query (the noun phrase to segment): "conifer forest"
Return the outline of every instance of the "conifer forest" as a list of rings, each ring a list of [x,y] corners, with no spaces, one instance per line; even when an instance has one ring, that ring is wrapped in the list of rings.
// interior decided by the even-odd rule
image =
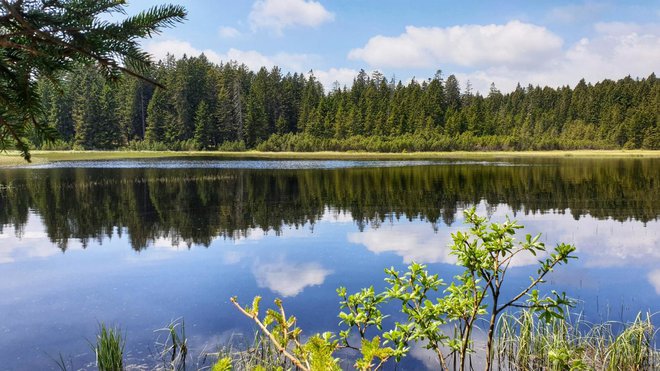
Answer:
[[[94,67],[81,67],[67,74],[56,85],[49,80],[39,81],[39,92],[46,108],[45,120],[59,132],[60,138],[55,144],[33,141],[37,149],[66,149],[235,150],[254,149],[268,151],[358,150],[380,152],[474,150],[632,149],[660,149],[660,81],[654,74],[642,79],[627,77],[590,84],[581,79],[574,87],[520,86],[510,93],[501,93],[494,84],[486,96],[473,91],[468,81],[460,81],[453,75],[446,76],[439,70],[433,77],[405,82],[390,79],[378,72],[368,73],[361,69],[351,86],[323,86],[312,73],[285,73],[279,68],[262,68],[255,72],[237,63],[213,64],[203,54],[196,57],[168,58],[157,63],[150,71],[151,77],[165,85],[164,90],[144,81],[126,77],[107,82]]]

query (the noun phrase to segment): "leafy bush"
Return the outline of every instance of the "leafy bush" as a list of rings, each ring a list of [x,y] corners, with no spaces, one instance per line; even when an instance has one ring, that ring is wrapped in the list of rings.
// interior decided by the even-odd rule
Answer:
[[[40,150],[51,150],[55,151],[62,150],[70,150],[73,148],[73,144],[71,142],[67,142],[62,140],[57,140],[53,141],[47,141],[42,144],[37,148]]]
[[[149,140],[141,141],[137,140],[135,141],[131,141],[122,149],[134,151],[166,151],[170,148],[164,143],[160,142],[147,141]]]
[[[268,309],[263,319],[259,318],[260,297],[255,298],[252,305],[244,308],[239,305],[236,298],[231,299],[235,306],[246,316],[252,319],[282,354],[303,370],[333,369],[338,366],[333,354],[342,347],[359,352],[361,356],[355,364],[355,368],[361,370],[378,370],[390,359],[399,360],[407,354],[412,342],[420,342],[435,353],[439,363],[446,371],[448,358],[456,356],[459,370],[465,370],[468,353],[473,352],[473,334],[477,320],[485,318],[488,325],[485,355],[487,371],[492,369],[496,323],[500,315],[512,306],[524,306],[538,313],[545,322],[563,318],[565,307],[571,304],[564,294],[553,292],[551,296],[541,297],[536,287],[542,284],[544,277],[556,267],[567,263],[575,249],[572,245],[560,244],[544,259],[539,260],[537,274],[531,278],[530,284],[507,298],[502,295],[507,270],[515,257],[524,253],[535,254],[547,252],[545,246],[538,236],[526,235],[524,241],[516,243],[514,235],[522,226],[508,219],[503,223],[487,223],[487,219],[477,216],[475,208],[465,211],[465,219],[472,227],[466,232],[452,234],[453,244],[450,251],[465,270],[448,285],[435,274],[430,274],[424,265],[412,263],[404,274],[392,268],[385,270],[387,287],[383,292],[377,293],[372,286],[349,295],[344,287],[337,289],[342,311],[338,314],[344,329],[337,335],[330,333],[312,335],[306,343],[301,343],[300,337],[302,330],[295,326],[295,317],[286,317],[282,303],[278,298],[275,302],[277,309]],[[394,323],[390,331],[382,331],[386,316],[382,311],[383,304],[392,302],[400,304],[400,312],[406,320]],[[360,338],[360,344],[352,344],[351,334],[354,330]],[[451,333],[444,333],[446,324],[455,327]]]
[[[246,146],[244,141],[225,141],[219,145],[217,149],[218,151],[237,152],[242,152],[247,150]]]

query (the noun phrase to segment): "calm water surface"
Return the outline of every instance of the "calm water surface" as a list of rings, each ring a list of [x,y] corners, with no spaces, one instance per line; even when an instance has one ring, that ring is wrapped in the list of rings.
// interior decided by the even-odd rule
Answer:
[[[74,162],[0,170],[0,370],[53,370],[60,353],[78,369],[88,367],[94,359],[86,339],[93,339],[98,322],[120,325],[127,335],[130,362],[149,365],[157,335],[153,331],[183,316],[192,349],[200,350],[252,335],[253,326],[230,305],[228,298],[236,294],[244,303],[261,294],[267,303],[280,296],[289,312],[296,314],[305,333],[336,330],[338,309],[335,288],[343,285],[352,290],[373,284],[382,288],[385,267],[403,268],[412,261],[422,262],[448,280],[458,271],[448,253],[450,233],[464,228],[461,210],[476,205],[480,213],[500,222],[509,214],[526,226],[524,233],[544,233],[543,240],[551,246],[561,241],[577,245],[579,259],[551,275],[547,289],[559,289],[581,301],[580,309],[590,321],[631,320],[638,311],[660,311],[660,159],[505,159],[490,161],[221,161],[192,159]],[[535,258],[517,260],[509,280],[514,289],[527,285]],[[414,348],[404,369],[420,369],[433,363],[421,349]]]

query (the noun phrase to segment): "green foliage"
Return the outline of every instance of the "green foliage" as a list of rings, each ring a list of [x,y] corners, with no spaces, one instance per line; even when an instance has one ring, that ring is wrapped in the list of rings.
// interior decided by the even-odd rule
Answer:
[[[232,362],[231,358],[227,357],[222,357],[224,358],[219,358],[212,368],[211,371],[232,371]]]
[[[632,369],[637,370],[652,369],[660,365],[660,356],[654,349],[654,339],[657,335],[651,320],[650,314],[644,319],[640,313],[632,324],[628,324],[622,332],[617,337],[609,336],[609,339],[615,339],[608,344],[607,350],[604,352],[607,370],[611,370]]]
[[[377,305],[393,300],[401,303],[401,311],[406,317],[406,322],[394,323],[394,329],[384,333],[383,337],[395,345],[392,353],[398,360],[408,352],[410,342],[420,342],[437,355],[438,362],[446,369],[448,355],[443,353],[445,348],[459,355],[459,369],[464,370],[467,355],[472,348],[472,332],[479,318],[486,317],[489,322],[486,351],[487,369],[491,367],[494,330],[498,315],[512,305],[524,305],[518,302],[529,293],[525,306],[540,312],[541,319],[563,318],[563,307],[571,303],[564,296],[553,292],[553,296],[540,298],[535,287],[543,282],[543,277],[558,265],[567,263],[575,247],[561,243],[546,259],[539,261],[538,275],[532,278],[530,285],[513,296],[502,301],[501,292],[507,270],[515,256],[524,253],[535,254],[545,252],[545,246],[539,240],[540,236],[527,235],[522,243],[515,243],[514,234],[523,227],[508,219],[503,223],[486,224],[487,218],[477,216],[475,209],[465,211],[466,222],[472,226],[467,232],[458,232],[452,236],[451,254],[456,256],[458,264],[466,270],[456,278],[439,296],[439,288],[446,285],[436,274],[429,274],[425,266],[413,262],[403,274],[391,268],[386,270],[388,287],[382,294],[376,294],[370,287],[348,297],[344,288],[338,289],[342,307],[349,308],[349,312],[340,313],[341,322],[350,327],[339,334],[347,346],[350,328],[355,326],[363,339],[368,326],[373,326],[381,330],[383,315]],[[441,327],[446,324],[453,324],[457,330],[447,335]]]
[[[414,342],[426,343],[425,347],[434,351],[444,366],[444,357],[442,353],[442,347],[449,338],[441,331],[441,326],[447,323],[447,315],[443,300],[431,301],[431,295],[438,292],[439,288],[445,284],[436,274],[430,275],[424,265],[413,263],[408,267],[408,271],[403,274],[391,268],[384,270],[388,277],[384,280],[390,285],[386,289],[384,297],[389,300],[395,300],[401,303],[401,312],[406,315],[406,323],[395,323],[395,328],[382,336],[397,345],[395,355],[398,360],[407,353],[409,343]]]
[[[67,142],[57,139],[59,140],[51,141],[47,141],[43,143],[39,146],[37,148],[41,150],[55,150],[53,151],[69,150],[73,149],[73,145],[71,142]]]
[[[381,347],[380,338],[381,337],[375,336],[372,340],[362,339],[360,351],[362,355],[362,358],[356,361],[355,368],[359,370],[367,370],[378,369],[391,357],[396,353],[392,348],[386,347]],[[378,359],[378,364],[374,366],[374,360]]]
[[[299,339],[302,330],[295,326],[295,318],[285,316],[281,300],[274,301],[279,311],[268,309],[262,323],[258,316],[260,297],[256,297],[252,305],[242,309],[232,297],[236,307],[255,322],[277,347],[299,367],[309,370],[315,357],[322,357],[324,368],[334,367],[332,353],[340,346],[360,352],[362,356],[354,366],[361,370],[377,370],[392,357],[398,361],[408,353],[411,342],[418,342],[434,352],[442,369],[448,369],[448,360],[451,355],[458,355],[457,368],[463,370],[467,367],[467,353],[472,352],[473,334],[478,319],[485,318],[489,324],[485,349],[486,371],[492,368],[496,324],[500,314],[512,306],[524,306],[539,314],[540,319],[546,321],[564,321],[564,307],[571,304],[564,294],[560,295],[553,291],[551,297],[540,297],[536,287],[544,282],[543,278],[557,266],[568,263],[575,249],[572,245],[559,244],[547,258],[540,260],[537,275],[532,277],[529,285],[514,293],[512,297],[503,298],[501,294],[508,268],[516,256],[525,253],[536,255],[547,251],[539,236],[526,235],[523,242],[517,242],[513,236],[522,226],[508,219],[503,223],[487,223],[487,218],[478,216],[474,208],[464,211],[466,222],[472,226],[467,232],[458,232],[452,236],[451,254],[456,256],[458,264],[465,269],[448,287],[436,274],[430,274],[424,265],[412,263],[406,273],[400,273],[393,268],[385,269],[387,288],[378,294],[372,286],[349,295],[343,286],[337,290],[340,300],[340,324],[347,328],[339,332],[339,342],[330,333],[312,336],[307,344],[301,346]],[[383,332],[383,323],[386,318],[381,309],[382,305],[391,301],[398,302],[405,321],[395,322],[392,330]],[[567,363],[570,356],[564,348],[555,348],[551,354],[554,363],[578,369],[577,364]],[[350,343],[352,329],[356,330],[361,342],[359,348]],[[367,338],[372,331],[378,331],[386,341],[381,345],[381,336]],[[444,328],[447,324],[455,326],[453,334],[446,334]],[[294,355],[286,355],[290,344],[294,344]],[[307,348],[312,343],[314,352]],[[441,293],[439,288],[447,286]]]
[[[342,340],[346,345],[350,334],[350,329],[356,327],[361,338],[363,339],[369,326],[374,326],[381,331],[384,317],[378,307],[386,298],[382,295],[377,295],[372,285],[371,287],[363,289],[360,292],[347,296],[346,289],[342,287],[337,290],[340,299],[340,308],[348,310],[338,313],[342,323],[350,328],[340,334]]]
[[[61,124],[60,119],[67,117],[59,113],[59,108],[42,104],[38,90],[37,79],[57,83],[62,73],[74,70],[77,65],[95,65],[100,76],[116,81],[121,72],[146,80],[145,74],[150,64],[149,55],[140,49],[139,44],[141,38],[149,37],[166,27],[183,20],[186,14],[183,6],[161,5],[117,22],[107,21],[109,15],[124,12],[126,4],[122,1],[106,0],[63,0],[54,2],[32,1],[3,1],[1,6],[0,29],[0,128],[0,150],[12,146],[21,151],[26,160],[30,160],[28,138],[41,142],[55,139],[62,125],[50,126],[44,121],[44,117],[51,117]],[[88,128],[95,116],[79,111],[75,139],[85,148],[90,147],[91,135],[105,147],[112,139],[98,135]],[[111,106],[111,101],[102,99],[95,102],[106,109]],[[103,95],[101,88],[95,94]],[[86,83],[75,87],[80,90]]]
[[[234,141],[236,142],[229,141],[225,141],[217,148],[219,152],[220,151],[239,152],[246,151],[247,149],[244,141]]]
[[[160,142],[153,142],[149,140],[139,141],[140,140],[135,140],[129,142],[122,148],[127,150],[136,151],[164,151],[169,150],[169,146],[167,144]]]
[[[296,326],[296,318],[292,316],[286,316],[281,300],[275,299],[276,309],[267,309],[263,318],[259,319],[261,297],[257,296],[253,301],[252,305],[243,308],[238,303],[236,298],[231,298],[232,303],[246,316],[254,321],[265,336],[267,336],[279,352],[301,370],[317,371],[328,370],[340,370],[337,359],[332,356],[338,346],[338,342],[332,333],[316,334],[311,337],[303,344],[300,338],[302,330]]]
[[[118,328],[109,328],[104,324],[102,322],[99,326],[99,332],[97,335],[95,344],[93,344],[92,348],[96,356],[96,365],[99,371],[123,371],[123,360],[125,344],[125,340]]]
[[[339,360],[333,356],[333,354],[337,348],[337,342],[334,338],[333,334],[327,332],[325,333],[312,335],[304,344],[301,348],[297,349],[297,356],[307,361],[304,363],[309,365],[309,369],[314,371],[318,370],[319,371],[325,370],[332,371],[338,371],[342,369],[338,366]]]
[[[207,357],[216,358],[216,363],[221,364],[217,367],[230,367],[234,370],[254,370],[258,369],[278,371],[288,370],[292,368],[293,364],[281,355],[281,353],[267,336],[260,331],[256,331],[252,339],[244,339],[242,335],[238,334],[232,335],[227,343],[221,345],[217,353],[209,353],[203,352],[202,363]]]

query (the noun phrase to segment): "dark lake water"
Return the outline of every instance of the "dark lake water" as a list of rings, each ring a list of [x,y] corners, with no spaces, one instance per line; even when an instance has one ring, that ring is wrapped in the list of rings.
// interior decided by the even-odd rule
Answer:
[[[448,280],[459,271],[448,254],[449,233],[464,229],[462,210],[475,205],[480,213],[501,222],[508,214],[526,226],[524,233],[543,233],[542,239],[550,247],[559,242],[575,243],[579,259],[551,274],[546,290],[557,289],[580,301],[579,309],[590,322],[631,320],[639,311],[660,312],[660,159],[503,159],[484,161],[227,161],[192,159],[76,162],[0,170],[0,370],[44,370],[57,368],[52,360],[61,354],[78,368],[85,368],[94,360],[87,339],[93,339],[99,322],[119,325],[125,331],[130,362],[148,365],[157,335],[154,331],[177,318],[184,318],[191,348],[210,350],[242,335],[250,338],[254,327],[232,307],[228,299],[235,294],[245,303],[258,294],[268,303],[280,296],[289,312],[297,315],[306,334],[337,329],[338,301],[334,290],[340,285],[352,290],[371,285],[383,287],[384,268],[393,266],[403,270],[412,261],[424,263]],[[528,284],[535,258],[518,259],[509,279],[513,290]],[[430,364],[429,356],[415,347],[403,369],[418,369]]]

